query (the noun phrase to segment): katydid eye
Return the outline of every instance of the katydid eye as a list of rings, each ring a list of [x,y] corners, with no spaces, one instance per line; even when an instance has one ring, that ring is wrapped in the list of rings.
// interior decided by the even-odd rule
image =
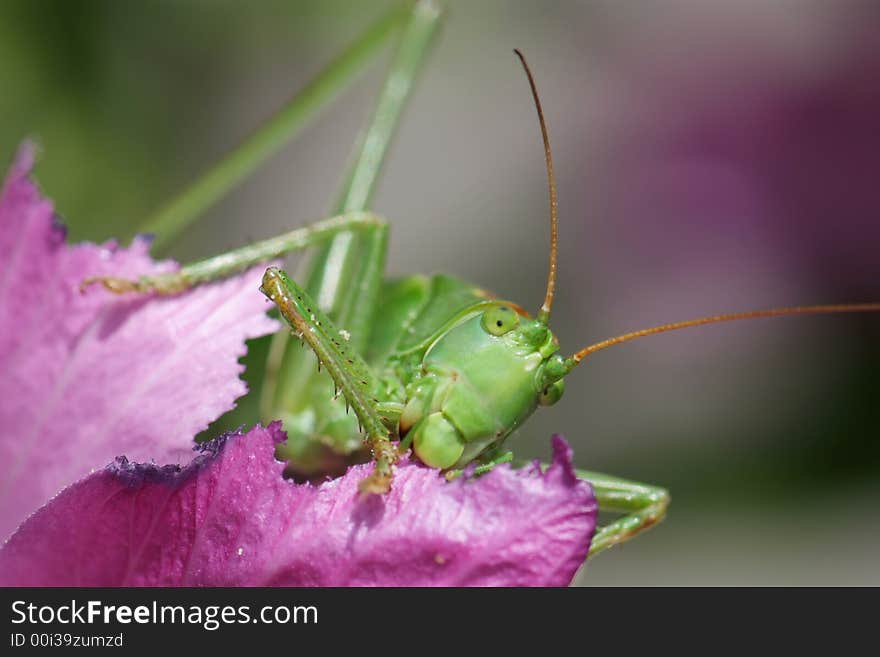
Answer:
[[[564,380],[559,380],[546,386],[541,392],[539,396],[539,404],[543,406],[550,406],[556,403],[563,395],[565,387]]]
[[[485,330],[492,335],[499,336],[503,335],[519,325],[519,315],[511,308],[507,306],[496,306],[485,311],[482,318],[482,325]]]

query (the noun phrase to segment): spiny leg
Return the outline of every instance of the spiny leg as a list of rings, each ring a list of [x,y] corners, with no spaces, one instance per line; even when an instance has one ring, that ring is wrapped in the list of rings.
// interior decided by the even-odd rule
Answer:
[[[387,221],[373,212],[349,212],[344,214],[324,219],[276,237],[254,243],[238,249],[185,266],[176,272],[141,277],[135,280],[110,277],[95,277],[84,280],[81,285],[82,289],[94,284],[101,284],[110,291],[116,293],[156,293],[160,295],[172,295],[181,293],[192,287],[225,278],[245,270],[257,264],[269,261],[289,253],[325,242],[339,234],[387,227]]]
[[[592,557],[605,550],[628,540],[658,523],[664,518],[670,501],[670,497],[668,491],[660,487],[635,482],[599,473],[577,470],[578,477],[590,482],[601,511],[620,512],[626,514],[606,526],[598,528],[593,538],[588,557]]]
[[[260,402],[260,414],[265,421],[280,417],[286,421],[294,416],[304,419],[316,411],[319,422],[301,432],[291,428],[287,442],[277,455],[290,463],[290,471],[301,475],[316,474],[320,469],[319,464],[324,458],[349,455],[359,442],[351,440],[353,432],[343,432],[338,425],[332,429],[326,424],[341,416],[342,405],[321,403],[337,392],[332,381],[324,374],[315,370],[317,364],[312,352],[301,349],[288,331],[280,331],[273,336],[264,376]],[[337,245],[337,240],[345,237],[346,253],[331,252],[317,281],[308,273],[315,268],[307,268],[298,279],[308,281],[303,287],[333,323],[344,331],[347,348],[363,355],[368,347],[375,313],[381,291],[388,238],[388,224],[382,223],[346,233],[340,233],[315,249],[306,263],[313,265]]]
[[[380,387],[378,380],[361,356],[341,337],[342,333],[320,309],[311,297],[282,271],[273,267],[266,270],[261,288],[264,294],[277,305],[281,314],[296,333],[312,348],[320,365],[324,366],[340,392],[355,413],[373,453],[375,468],[371,476],[361,482],[361,490],[368,493],[384,493],[390,489],[393,465],[398,461],[398,448],[391,442],[389,429],[385,425],[379,411],[380,400],[375,397]]]

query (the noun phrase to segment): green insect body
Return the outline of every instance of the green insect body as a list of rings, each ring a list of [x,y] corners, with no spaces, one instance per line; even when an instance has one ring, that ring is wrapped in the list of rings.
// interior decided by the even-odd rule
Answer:
[[[135,280],[89,279],[84,284],[99,282],[113,292],[175,294],[298,250],[311,249],[305,268],[293,279],[276,267],[266,269],[261,288],[292,329],[274,335],[262,388],[261,413],[264,422],[281,418],[289,439],[277,449],[292,475],[317,479],[343,470],[348,464],[373,458],[376,468],[361,486],[366,493],[385,493],[393,484],[394,467],[401,454],[410,447],[419,460],[454,477],[469,463],[477,462],[477,475],[513,458],[501,450],[506,440],[539,406],[555,404],[563,395],[565,377],[588,355],[606,347],[653,334],[717,322],[795,314],[880,310],[879,303],[794,307],[713,316],[669,324],[624,334],[589,346],[566,358],[559,354],[559,344],[549,325],[556,275],[557,213],[549,140],[533,78],[522,56],[541,124],[549,182],[551,227],[550,271],[544,303],[533,318],[515,303],[495,299],[479,288],[448,275],[415,275],[392,281],[384,278],[389,229],[387,221],[367,210],[390,139],[441,14],[429,0],[421,0],[408,9],[396,9],[327,70],[328,79],[350,73],[353,61],[385,39],[396,25],[403,26],[398,48],[382,93],[333,216],[273,238],[181,268],[180,272]],[[594,533],[589,556],[627,540],[663,519],[670,499],[665,489],[594,472],[579,471],[591,483],[601,511],[623,514]],[[259,132],[148,225],[150,229],[191,217],[231,181],[268,154],[267,144],[284,125],[270,121],[266,132]],[[327,80],[317,79],[299,107],[296,100],[278,115],[295,116],[326,93]]]
[[[392,440],[401,440],[403,447],[411,445],[416,455],[426,464],[443,469],[460,468],[474,460],[496,453],[504,439],[540,405],[555,402],[561,395],[561,381],[546,381],[545,362],[559,350],[558,341],[544,324],[526,315],[516,304],[489,299],[484,291],[446,275],[413,276],[383,284],[377,307],[382,309],[362,341],[367,341],[365,363],[371,372],[361,376],[372,403],[382,410],[380,415]],[[351,441],[359,430],[344,404],[333,403],[315,380],[308,380],[301,393],[291,398],[301,401],[295,406],[273,411],[283,415],[290,440],[278,453],[292,464],[292,470],[307,468],[303,454],[316,444],[335,446],[339,451],[360,449],[361,441]],[[276,269],[267,271],[262,289],[277,303],[285,296],[293,296],[290,279]],[[350,367],[352,334],[334,326],[327,335],[347,350],[345,361]],[[314,301],[303,291],[299,293],[310,305],[302,310],[312,318]],[[313,371],[313,359],[304,357],[308,368]]]
[[[558,343],[547,328],[530,319],[522,321],[508,302],[476,304],[453,316],[451,326],[430,338],[419,350],[421,365],[412,370],[411,379],[407,384],[407,401],[400,423],[401,436],[405,430],[416,454],[426,464],[440,468],[462,467],[477,458],[497,451],[506,437],[534,411],[542,395],[545,359],[558,350]]]

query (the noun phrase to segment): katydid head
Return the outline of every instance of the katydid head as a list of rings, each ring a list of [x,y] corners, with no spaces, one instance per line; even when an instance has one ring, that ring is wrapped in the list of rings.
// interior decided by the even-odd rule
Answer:
[[[401,433],[406,435],[412,427],[414,448],[421,460],[436,468],[460,467],[497,446],[541,405],[552,405],[563,395],[564,383],[560,378],[547,383],[547,370],[555,371],[562,360],[558,354],[559,342],[546,324],[510,302],[493,300],[479,302],[461,314],[454,323],[436,337],[422,357],[421,369],[424,374],[412,385],[407,405],[400,422]]]
[[[429,465],[441,468],[459,468],[477,458],[495,452],[508,435],[528,418],[538,407],[555,404],[563,395],[566,376],[589,355],[607,347],[650,335],[711,323],[793,314],[879,311],[880,303],[791,307],[712,316],[668,324],[623,334],[588,346],[568,357],[559,354],[559,341],[548,326],[555,291],[558,237],[557,200],[548,133],[534,79],[522,54],[516,50],[528,77],[539,119],[544,146],[550,199],[550,265],[544,302],[534,318],[509,301],[482,300],[457,315],[430,343],[422,357],[421,375],[413,381],[400,422],[400,434],[410,441],[420,459]]]

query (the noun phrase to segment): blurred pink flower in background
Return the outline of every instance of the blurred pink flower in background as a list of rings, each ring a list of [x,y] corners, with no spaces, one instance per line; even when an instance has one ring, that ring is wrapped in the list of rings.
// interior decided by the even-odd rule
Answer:
[[[873,124],[880,108],[880,49],[876,37],[880,14],[869,2],[703,3],[686,1],[640,5],[639,11],[610,11],[591,51],[597,70],[587,82],[584,159],[589,187],[579,247],[591,249],[579,268],[593,296],[579,319],[597,338],[656,324],[717,313],[791,305],[880,300],[880,186],[873,181],[880,169],[880,137]],[[687,455],[712,454],[724,449],[743,458],[791,441],[790,449],[804,451],[807,443],[832,445],[839,436],[816,429],[821,421],[843,427],[822,412],[834,413],[830,398],[859,384],[857,368],[870,360],[877,333],[876,315],[761,320],[733,326],[717,326],[647,339],[593,361],[591,376],[605,384],[592,394],[598,432],[616,437],[591,455],[613,454],[613,467],[641,449],[663,453],[677,443]],[[639,408],[632,421],[626,409]]]
[[[880,110],[880,43],[876,38],[880,15],[868,2],[761,5],[761,11],[749,4],[693,11],[650,23],[629,33],[629,42],[612,55],[608,75],[615,81],[617,96],[614,134],[609,140],[608,200],[612,221],[629,247],[638,248],[641,255],[673,269],[692,259],[718,271],[718,296],[749,275],[790,277],[793,284],[827,292],[819,301],[880,298],[880,184],[880,135],[875,126]]]

